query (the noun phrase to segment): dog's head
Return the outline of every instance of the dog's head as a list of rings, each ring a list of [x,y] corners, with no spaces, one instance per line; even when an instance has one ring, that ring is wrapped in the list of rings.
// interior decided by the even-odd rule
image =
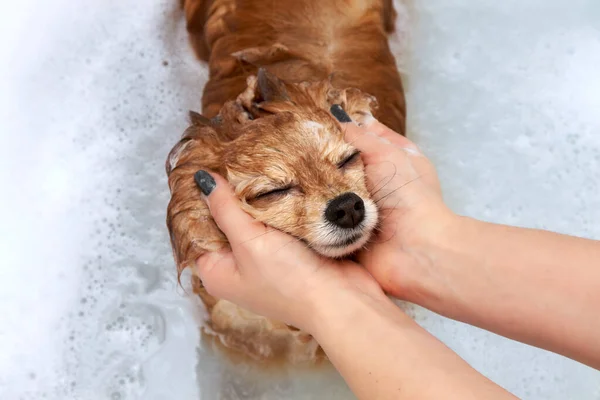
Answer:
[[[296,237],[324,256],[341,257],[348,255],[365,245],[371,236],[378,219],[378,211],[367,190],[363,163],[358,150],[344,140],[343,126],[330,112],[331,106],[339,104],[355,121],[370,117],[374,101],[372,97],[355,89],[338,90],[333,88],[328,81],[308,84],[287,84],[261,69],[257,76],[249,77],[247,90],[234,101],[225,105],[219,116],[209,120],[197,114],[192,115],[193,124],[171,152],[167,161],[167,170],[172,197],[168,212],[168,224],[178,264],[182,269],[205,251],[214,251],[226,245],[226,240],[211,220],[193,180],[193,174],[199,169],[208,169],[222,174],[232,185],[246,212],[266,224]]]

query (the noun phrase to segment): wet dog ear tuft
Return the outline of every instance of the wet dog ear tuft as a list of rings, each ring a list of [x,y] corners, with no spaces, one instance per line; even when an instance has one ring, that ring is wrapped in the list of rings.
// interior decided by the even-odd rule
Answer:
[[[199,113],[191,110],[189,112],[189,118],[192,125],[207,126],[211,126],[211,120],[210,120]]]
[[[290,99],[285,84],[278,78],[274,75],[270,73],[264,68],[259,68],[257,76],[257,91],[256,95],[263,101],[267,102],[282,101],[289,101]]]
[[[189,117],[190,121],[193,126],[205,126],[209,127],[218,128],[223,123],[223,119],[220,114],[210,119],[204,116],[197,112],[189,110]]]

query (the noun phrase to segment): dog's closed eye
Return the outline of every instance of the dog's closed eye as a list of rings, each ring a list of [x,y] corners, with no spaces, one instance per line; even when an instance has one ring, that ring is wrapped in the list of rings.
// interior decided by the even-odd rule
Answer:
[[[345,158],[339,163],[337,164],[338,168],[342,169],[351,165],[355,162],[360,158],[360,151],[356,151],[351,154]]]
[[[261,193],[260,193],[254,197],[254,200],[265,199],[273,199],[284,196],[285,195],[289,193],[293,186],[289,185],[287,186],[271,190]]]

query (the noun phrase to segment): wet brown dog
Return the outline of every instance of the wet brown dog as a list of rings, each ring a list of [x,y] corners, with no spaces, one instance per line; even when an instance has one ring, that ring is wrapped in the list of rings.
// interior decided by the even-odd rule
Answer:
[[[342,127],[329,111],[333,105],[339,105],[356,121],[360,122],[373,116],[404,135],[405,107],[402,84],[386,36],[394,27],[395,13],[391,0],[299,0],[291,1],[227,0],[183,0],[192,45],[200,58],[209,61],[210,78],[203,91],[203,115],[192,113],[192,125],[169,155],[166,166],[171,194],[167,220],[179,274],[205,252],[219,250],[228,246],[226,239],[213,222],[192,177],[199,168],[219,172],[229,180],[247,212],[264,223],[294,236],[325,256],[340,257],[348,255],[365,245],[377,224],[378,211],[367,190],[362,162],[356,150],[343,140]],[[192,283],[209,311],[208,330],[220,338],[224,345],[257,359],[282,359],[292,362],[314,361],[324,356],[311,336],[285,324],[256,315],[208,294],[195,277]]]

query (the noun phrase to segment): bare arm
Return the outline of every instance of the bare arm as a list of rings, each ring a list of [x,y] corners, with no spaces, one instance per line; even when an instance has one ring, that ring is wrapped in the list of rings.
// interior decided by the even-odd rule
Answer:
[[[386,297],[375,300],[369,297],[343,292],[336,292],[325,299],[315,313],[315,327],[311,330],[333,363],[359,399],[510,399],[514,397],[476,371],[457,355],[404,314]]]
[[[436,271],[430,284],[423,285],[423,294],[418,300],[424,306],[449,317],[486,329],[525,343],[561,354],[600,369],[600,345],[598,340],[600,329],[600,242],[572,237],[539,230],[517,228],[487,223],[465,218],[457,218],[440,243],[425,244],[423,249],[429,256],[431,270]],[[430,289],[436,292],[427,294]]]
[[[360,260],[386,291],[398,297],[423,306],[445,316],[471,324],[525,343],[561,354],[600,369],[600,242],[567,236],[544,231],[503,226],[456,216],[444,205],[434,168],[412,143],[375,121],[365,128],[348,124],[347,136],[362,152],[372,190],[381,199],[376,199],[386,218],[382,220],[380,240],[360,255]]]

